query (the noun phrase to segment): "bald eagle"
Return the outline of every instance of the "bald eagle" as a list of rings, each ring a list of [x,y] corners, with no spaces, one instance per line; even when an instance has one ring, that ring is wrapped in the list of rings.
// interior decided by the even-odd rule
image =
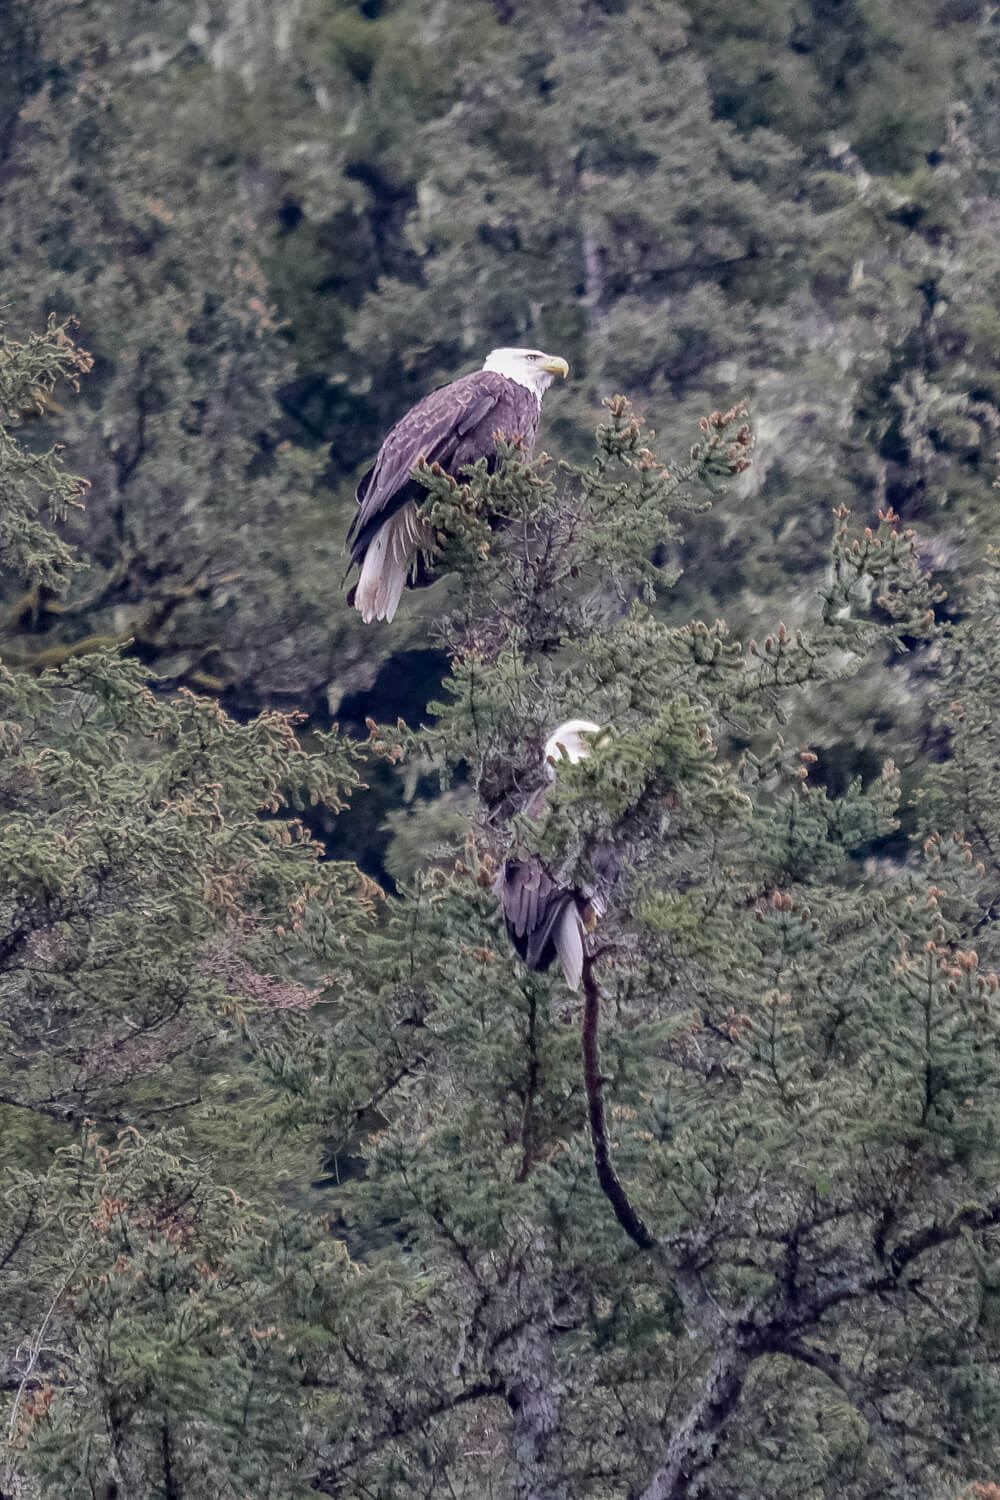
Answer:
[[[462,469],[484,457],[495,463],[497,432],[510,441],[519,439],[527,457],[533,452],[542,396],[556,375],[567,376],[569,367],[563,358],[532,349],[502,348],[491,351],[482,368],[433,391],[416,404],[386,435],[372,468],[363,477],[357,489],[358,510],[347,535],[352,565],[360,565],[360,577],[349,597],[366,623],[376,619],[393,620],[405,583],[415,586],[431,581],[425,562],[434,540],[418,512],[426,492],[410,476],[420,458],[459,479]]]
[[[593,890],[580,890],[560,884],[536,854],[523,859],[507,858],[493,887],[499,896],[509,937],[528,969],[545,972],[559,956],[567,985],[573,992],[579,988],[583,967],[585,934],[593,916],[602,914],[603,904]],[[600,732],[602,727],[588,720],[574,719],[559,725],[547,740],[544,753],[549,782],[555,779],[555,763],[564,757],[572,764],[590,755],[589,737]],[[537,818],[544,808],[547,790],[546,786],[534,793],[522,810],[528,817]]]

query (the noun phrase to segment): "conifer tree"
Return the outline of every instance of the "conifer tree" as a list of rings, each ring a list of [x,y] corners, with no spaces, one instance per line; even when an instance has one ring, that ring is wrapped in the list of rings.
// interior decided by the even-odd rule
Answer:
[[[321,854],[288,817],[288,803],[313,794],[337,804],[356,778],[355,757],[334,738],[305,755],[289,722],[271,714],[239,726],[203,700],[152,693],[134,663],[105,648],[36,676],[4,669],[2,964],[4,1194],[0,1220],[6,1449],[0,1493],[22,1496],[537,1496],[949,1497],[994,1483],[998,1419],[996,1039],[994,651],[997,595],[991,560],[951,614],[892,510],[861,523],[837,507],[826,583],[808,624],[740,645],[720,622],[670,626],[653,606],[672,579],[652,562],[686,516],[751,460],[752,436],[741,408],[705,417],[686,458],[665,462],[626,399],[613,399],[588,463],[519,459],[460,483],[427,469],[425,510],[454,579],[439,628],[453,667],[426,726],[371,726],[370,757],[437,766],[465,823],[459,840],[437,843],[436,812],[414,813],[413,843],[430,844],[422,871],[392,900]],[[933,757],[832,791],[796,727],[800,710],[888,653],[907,653],[924,679]],[[3,348],[4,480],[19,568],[69,566],[40,533],[37,499],[80,497],[53,454],[32,454],[13,438],[25,402],[86,363],[62,330]],[[493,883],[510,854],[539,858],[568,887],[601,886],[580,995],[520,963],[504,932]],[[578,715],[604,726],[587,760],[556,763],[542,813],[524,817],[525,799],[547,778],[540,749],[555,723]]]
[[[441,630],[454,664],[431,728],[383,733],[464,779],[470,821],[465,843],[416,879],[373,937],[357,985],[377,984],[370,1004],[298,1029],[299,1075],[325,1080],[298,1107],[329,1132],[334,1197],[362,1246],[374,1223],[392,1224],[392,1241],[366,1251],[398,1277],[394,1358],[359,1337],[348,1356],[368,1387],[363,1432],[330,1446],[314,1483],[324,1492],[390,1495],[405,1475],[416,1493],[564,1496],[953,1496],[965,1482],[988,1482],[996,1454],[998,1343],[991,1313],[1000,1204],[993,1114],[1000,1066],[989,872],[990,783],[974,737],[991,734],[989,657],[969,667],[966,632],[984,629],[992,595],[980,594],[975,626],[938,626],[941,591],[921,567],[916,539],[886,510],[867,528],[837,508],[827,586],[807,630],[775,629],[743,649],[720,622],[669,628],[648,604],[669,581],[646,560],[696,496],[749,461],[751,437],[740,409],[706,418],[688,462],[664,467],[628,402],[616,397],[589,465],[518,464],[462,485],[428,471],[426,511],[461,586]],[[827,690],[881,653],[911,648],[944,671],[948,700],[971,669],[970,700],[948,711],[955,742],[967,717],[975,732],[921,792],[921,832],[910,860],[878,859],[898,828],[901,781],[894,764],[835,795],[812,775],[817,756],[790,736],[802,689]],[[619,856],[585,966],[582,1004],[566,993],[557,965],[545,976],[525,970],[502,933],[493,881],[507,854],[535,855],[567,886],[599,883],[609,847]],[[580,714],[606,727],[588,760],[558,764],[543,816],[517,815],[539,778],[541,744],[556,722]]]
[[[278,1207],[277,1189],[296,1156],[269,1143],[259,1115],[267,1102],[246,1063],[247,1046],[267,1047],[285,1011],[315,1006],[325,985],[312,935],[332,932],[345,945],[366,919],[366,902],[354,868],[325,862],[292,810],[312,797],[336,810],[357,780],[354,754],[333,736],[306,754],[289,719],[273,712],[239,725],[209,700],[153,692],[142,664],[93,639],[61,664],[29,672],[0,663],[0,1043],[0,1388],[4,1396],[0,1494],[87,1496],[274,1495],[300,1439],[304,1412],[291,1397],[300,1384],[288,1335],[307,1285],[349,1274],[347,1259]],[[25,414],[92,363],[63,325],[26,341],[0,340],[0,561],[24,586],[44,583],[56,596],[76,562],[48,524],[87,493],[54,449],[36,452],[22,442]]]
[[[298,708],[337,673],[349,680],[350,652],[330,620],[338,605],[328,580],[339,565],[339,534],[327,523],[328,498],[315,492],[322,460],[287,441],[277,393],[295,374],[261,260],[269,239],[258,223],[273,193],[267,172],[210,167],[212,126],[200,114],[203,78],[186,101],[172,97],[156,66],[144,67],[144,46],[163,57],[185,50],[185,32],[192,24],[188,6],[157,8],[159,34],[135,32],[136,18],[116,5],[65,6],[58,0],[25,18],[35,54],[5,158],[0,298],[11,334],[23,338],[53,310],[75,320],[96,364],[81,401],[59,412],[40,407],[35,415],[71,445],[92,486],[86,514],[68,514],[61,531],[90,566],[70,590],[56,594],[42,578],[27,596],[4,597],[12,629],[7,655],[26,664],[51,660],[93,635],[130,640],[173,683],[221,695],[248,711],[268,701]],[[215,124],[229,126],[240,94],[235,95],[202,100]],[[30,277],[18,263],[23,253],[34,265]]]

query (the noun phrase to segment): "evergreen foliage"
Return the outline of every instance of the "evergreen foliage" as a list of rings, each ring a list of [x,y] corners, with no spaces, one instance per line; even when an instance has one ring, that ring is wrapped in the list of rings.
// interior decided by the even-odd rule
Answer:
[[[93,641],[59,665],[32,674],[0,664],[0,1152],[4,1181],[0,1212],[5,1450],[3,1494],[272,1495],[294,1449],[301,1416],[288,1401],[299,1380],[282,1339],[310,1277],[336,1276],[346,1260],[279,1211],[275,1185],[290,1172],[295,1152],[274,1150],[259,1128],[270,1094],[246,1065],[247,1045],[263,1050],[279,1031],[282,1012],[316,1005],[324,983],[315,948],[349,942],[369,906],[353,868],[325,862],[291,809],[321,797],[335,810],[357,782],[356,754],[334,737],[306,755],[291,720],[273,711],[239,725],[207,698],[155,696],[139,663]],[[63,326],[3,347],[0,461],[6,509],[2,560],[36,584],[64,577],[73,561],[38,516],[41,505],[56,513],[83,490],[54,451],[34,455],[19,443],[18,421],[57,381],[90,366]]]
[[[996,1449],[993,1397],[999,1351],[987,1316],[1000,1210],[993,1111],[999,1076],[988,868],[951,793],[951,762],[929,781],[925,836],[906,866],[876,860],[866,881],[858,863],[894,831],[901,789],[895,766],[835,797],[809,779],[816,757],[781,736],[804,685],[843,681],[888,643],[938,654],[954,694],[965,632],[934,623],[939,592],[892,512],[867,529],[837,511],[827,589],[807,629],[776,629],[743,652],[721,626],[667,627],[637,595],[652,586],[642,525],[668,532],[688,481],[746,465],[750,440],[739,410],[710,417],[689,465],[663,469],[626,401],[614,400],[594,458],[555,484],[546,458],[462,485],[428,472],[427,516],[449,529],[448,558],[460,573],[459,607],[441,624],[454,664],[434,727],[410,737],[448,773],[463,765],[476,797],[465,847],[415,883],[373,938],[357,983],[378,979],[376,1013],[344,1009],[327,1033],[302,1024],[296,1044],[322,1084],[301,1118],[324,1123],[352,1178],[337,1191],[354,1232],[389,1221],[398,1243],[376,1253],[402,1266],[398,1372],[365,1365],[394,1410],[395,1443],[336,1449],[317,1480],[325,1492],[390,1494],[405,1473],[416,1491],[524,1495],[954,1495],[965,1480],[988,1480]],[[620,858],[586,968],[583,1017],[552,975],[526,973],[502,936],[492,880],[506,853],[536,853],[567,883],[599,879],[610,846]],[[543,818],[516,816],[539,776],[540,744],[553,723],[581,712],[608,726],[588,761],[559,767]],[[424,1416],[449,1406],[454,1418],[427,1431]],[[609,514],[633,521],[607,544]],[[507,524],[485,532],[486,512]]]
[[[671,579],[649,550],[751,461],[752,436],[742,408],[706,416],[685,461],[664,464],[628,401],[614,398],[589,463],[508,457],[497,476],[424,474],[426,510],[457,581],[439,632],[453,665],[430,727],[371,728],[367,755],[390,764],[419,753],[464,787],[465,832],[390,901],[349,867],[325,860],[289,812],[311,796],[340,809],[357,756],[335,737],[304,754],[291,722],[272,712],[241,726],[206,699],[152,693],[137,663],[106,647],[33,674],[4,668],[2,961],[3,1365],[7,1400],[3,1492],[19,1496],[455,1495],[688,1497],[691,1493],[945,1497],[991,1480],[997,1444],[997,1015],[994,936],[993,561],[964,599],[964,619],[938,622],[941,593],[891,511],[867,529],[838,507],[826,586],[807,625],[740,646],[720,622],[669,626],[655,602]],[[916,655],[934,680],[939,763],[918,779],[911,858],[878,857],[897,825],[901,782],[894,766],[836,796],[810,778],[816,756],[789,737],[802,698],[847,680],[886,649]],[[549,973],[526,972],[506,941],[492,885],[501,861],[513,851],[541,856],[559,880],[601,888],[580,1003]],[[10,387],[25,399],[87,364],[63,327],[4,349]],[[542,815],[522,817],[552,722],[584,711],[605,726],[586,761],[558,764]],[[18,443],[9,407],[3,450],[21,520],[38,525],[37,499],[15,481],[38,466]],[[48,453],[56,496],[79,490]]]
[[[0,669],[0,1496],[23,1500],[430,1496],[992,1500],[1000,1475],[996,940],[998,592],[990,469],[997,431],[995,17],[963,5],[675,5],[666,0],[268,1],[45,1],[5,9],[0,145]],[[546,404],[545,455],[454,480],[423,473],[448,583],[409,598],[390,635],[363,631],[336,588],[356,473],[405,406],[503,341],[548,346],[569,357],[578,381]],[[513,853],[601,896],[580,997],[520,964],[504,933],[493,881]],[[397,897],[326,854],[310,829],[371,864],[339,826],[350,793],[373,829],[395,785],[407,799],[389,818]],[[449,664],[431,711],[402,724],[382,666],[418,644]],[[590,759],[545,773],[541,746],[558,721],[579,714],[602,724]],[[321,723],[376,684],[368,746],[305,730],[291,706]],[[702,417],[728,390],[751,392],[755,438],[740,407]]]

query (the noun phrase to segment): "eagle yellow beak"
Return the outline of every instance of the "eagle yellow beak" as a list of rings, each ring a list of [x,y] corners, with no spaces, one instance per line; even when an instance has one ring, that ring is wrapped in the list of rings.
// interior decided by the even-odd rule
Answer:
[[[547,356],[540,366],[541,369],[552,374],[567,377],[569,372],[569,367],[567,362],[564,358],[556,356]]]

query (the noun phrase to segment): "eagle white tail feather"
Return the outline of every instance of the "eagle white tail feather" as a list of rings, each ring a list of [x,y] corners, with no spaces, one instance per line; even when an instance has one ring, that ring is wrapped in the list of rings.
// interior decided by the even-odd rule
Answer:
[[[399,604],[408,568],[392,556],[385,542],[386,526],[373,539],[365,556],[355,594],[355,605],[366,624],[378,619],[392,620]]]
[[[583,943],[583,929],[580,916],[574,904],[569,902],[553,935],[557,952],[561,961],[567,986],[573,991],[578,990],[581,982],[584,956]]]
[[[354,601],[366,624],[377,619],[392,620],[398,607],[407,576],[421,547],[429,544],[429,535],[413,504],[407,504],[387,520],[372,539],[363,561]]]

